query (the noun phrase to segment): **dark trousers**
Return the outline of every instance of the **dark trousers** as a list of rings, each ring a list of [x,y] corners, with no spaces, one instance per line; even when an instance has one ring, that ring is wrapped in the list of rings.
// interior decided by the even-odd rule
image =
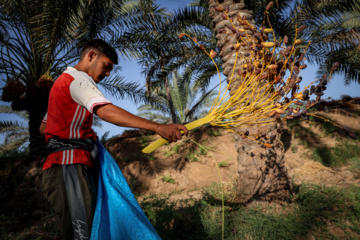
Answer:
[[[64,233],[64,239],[68,240],[73,239],[90,239],[92,223],[96,205],[97,193],[98,177],[99,173],[97,168],[92,168],[83,164],[74,164],[72,165],[53,165],[51,168],[44,170],[42,182],[44,194],[55,210],[60,217]]]

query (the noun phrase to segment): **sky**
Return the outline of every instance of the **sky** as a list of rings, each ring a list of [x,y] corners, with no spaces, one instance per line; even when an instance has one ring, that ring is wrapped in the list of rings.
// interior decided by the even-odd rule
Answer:
[[[353,83],[349,85],[344,85],[343,76],[335,75],[328,85],[328,88],[325,92],[323,99],[330,96],[338,100],[344,93],[353,97],[360,96],[360,84]],[[140,74],[141,68],[138,66],[136,61],[125,61],[121,59],[119,65],[123,69],[118,73],[126,78],[126,80],[138,83],[145,86],[145,76]],[[126,128],[116,126],[102,121],[102,128],[93,127],[100,138],[105,132],[110,131],[109,137],[121,134]],[[134,114],[137,114],[137,107],[139,106],[125,99],[121,100],[115,99],[104,91],[102,91],[106,97],[116,105]],[[305,87],[315,80],[315,75],[317,70],[317,66],[308,64],[308,68],[301,71],[303,77],[303,81],[301,84],[301,88]],[[173,0],[158,0],[157,2],[161,7],[165,7],[171,12],[175,9],[185,6],[192,1],[186,0],[177,1]],[[0,114],[0,120],[22,120],[13,115]],[[210,86],[215,86],[219,81],[218,76],[212,79]],[[0,80],[0,89],[5,84]],[[0,134],[0,143],[2,143],[3,139]],[[224,80],[225,76],[221,76]],[[0,104],[4,104],[2,101]]]

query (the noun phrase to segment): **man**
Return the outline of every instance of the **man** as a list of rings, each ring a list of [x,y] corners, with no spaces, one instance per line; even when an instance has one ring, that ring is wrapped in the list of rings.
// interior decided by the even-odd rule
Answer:
[[[45,134],[46,139],[50,153],[43,167],[43,187],[45,195],[60,216],[64,231],[64,239],[89,239],[97,197],[98,168],[96,158],[96,149],[93,143],[96,138],[95,134],[91,128],[94,113],[104,120],[119,126],[139,128],[154,131],[171,143],[181,139],[181,131],[187,134],[187,130],[183,125],[177,124],[162,125],[136,116],[114,105],[101,94],[96,85],[98,83],[110,74],[114,64],[118,63],[117,54],[111,46],[98,38],[90,41],[82,48],[79,61],[75,67],[69,67],[56,80],[50,92],[48,112],[40,127],[40,132]]]

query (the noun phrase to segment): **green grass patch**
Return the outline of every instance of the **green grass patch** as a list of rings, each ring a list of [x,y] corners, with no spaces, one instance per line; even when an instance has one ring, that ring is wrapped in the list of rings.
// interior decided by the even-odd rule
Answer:
[[[137,143],[138,141],[139,146],[143,148],[149,145],[150,139],[150,138],[152,135],[143,134],[137,138]]]
[[[324,122],[321,124],[322,130],[324,133],[324,137],[326,137],[334,133],[338,128],[339,127],[334,126],[332,123],[328,122]]]
[[[300,144],[295,144],[291,146],[291,151],[294,153],[296,153],[297,149],[297,146]]]
[[[360,188],[339,189],[334,187],[328,187],[313,185],[301,185],[293,199],[293,203],[276,210],[269,206],[258,206],[246,207],[233,203],[225,195],[225,222],[224,239],[266,239],[273,240],[281,239],[285,240],[302,239],[308,239],[312,236],[316,239],[356,239],[356,234],[360,234]],[[169,196],[153,196],[140,204],[158,232],[163,239],[222,239],[222,223],[221,190],[219,184],[213,184],[205,189],[204,198],[197,200],[185,200],[174,202],[169,202]],[[336,236],[329,228],[329,223],[340,228],[344,233],[340,236]]]
[[[165,182],[166,182],[174,184],[176,183],[174,179],[169,176],[162,176],[161,180]]]
[[[354,157],[349,159],[348,161],[349,165],[349,169],[352,170],[356,170],[360,171],[360,156],[358,157]]]
[[[166,151],[164,154],[165,157],[169,157],[173,155],[175,153],[179,153],[180,151],[180,149],[181,145],[179,144],[175,144],[174,146],[169,149],[171,150]]]
[[[189,150],[186,155],[185,157],[191,162],[199,162],[200,160],[197,156],[197,155],[193,150]]]
[[[207,155],[208,151],[207,149],[203,148],[199,148],[197,152],[198,155],[203,156]]]
[[[301,126],[299,124],[301,120],[297,119],[295,119],[291,121],[286,122],[288,123],[288,126],[289,130],[293,130],[296,126]]]
[[[335,125],[331,122],[329,121],[334,121],[333,119],[329,119],[325,120],[317,117],[311,116],[309,116],[309,119],[311,123],[311,126],[316,125],[320,125],[322,131],[323,137],[332,136],[335,131],[339,129],[338,127],[334,126]]]
[[[225,160],[218,163],[219,168],[220,167],[227,167],[229,164],[227,160]]]
[[[216,136],[214,137],[219,136],[220,136],[222,132],[221,129],[217,129],[215,130],[211,130],[206,133],[211,136]]]
[[[16,232],[10,231],[4,226],[9,223],[2,222],[3,226],[0,226],[0,233],[1,239],[8,240],[45,240],[52,239],[56,240],[59,239],[63,239],[60,221],[59,217],[52,212],[53,217],[47,222],[40,225],[35,225],[29,224],[29,227],[25,227],[21,232]]]
[[[181,200],[174,202],[168,200],[169,195],[163,196],[154,195],[147,198],[143,201],[140,204],[145,213],[160,236],[164,240],[181,240],[185,239],[194,240],[204,240],[209,239],[202,224],[199,212],[201,206],[199,202],[190,199],[186,200]]]
[[[357,145],[349,143],[349,141],[340,141],[336,146],[331,148],[325,147],[321,147],[312,149],[310,155],[311,158],[321,163],[326,166],[331,167],[339,167],[344,165],[350,162],[352,166],[358,169],[360,164],[360,147]]]
[[[188,150],[188,151],[185,156],[190,162],[197,162],[201,161],[200,157],[202,156],[206,156],[208,154],[208,150],[204,148],[200,147],[195,148],[197,149],[192,149]]]
[[[228,201],[230,199],[230,195],[231,194],[227,193],[222,194],[221,184],[220,183],[216,183],[214,182],[209,186],[205,188],[203,188],[203,192],[204,196],[203,200],[210,203],[217,203],[221,202],[222,196],[223,194],[224,198],[224,201]]]

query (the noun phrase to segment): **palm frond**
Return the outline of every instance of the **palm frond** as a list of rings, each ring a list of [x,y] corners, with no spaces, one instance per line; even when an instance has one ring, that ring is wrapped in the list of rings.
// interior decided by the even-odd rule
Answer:
[[[4,142],[5,146],[7,144],[12,144],[14,142],[18,142],[19,139],[26,139],[22,142],[24,142],[29,139],[29,133],[26,129],[26,131],[17,131],[15,132],[13,131],[9,133],[7,133],[5,138]]]
[[[316,63],[321,66],[318,72],[318,76],[326,70],[330,70],[335,61],[340,63],[337,73],[344,76],[344,83],[356,82],[360,83],[358,62],[360,57],[360,52],[358,48],[360,41],[360,5],[359,1],[353,0],[329,0],[320,2],[308,0],[303,0],[297,2],[296,7],[299,7],[300,11],[296,11],[296,17],[297,21],[301,22],[307,26],[306,32],[302,37],[307,41],[311,40],[312,42],[307,53],[307,60],[311,63]]]
[[[107,131],[101,136],[100,141],[101,142],[102,142],[106,141],[110,133],[110,131]]]
[[[101,82],[99,85],[103,87],[107,93],[118,99],[129,99],[135,103],[142,102],[149,102],[150,100],[146,97],[146,93],[143,88],[139,84],[131,82],[126,82],[124,78],[122,77],[111,77]]]
[[[18,139],[14,141],[10,142],[6,144],[1,144],[0,147],[0,157],[8,157],[16,155],[21,155],[26,153],[27,152],[26,149],[22,150],[21,148],[28,140],[28,135],[26,138],[25,136],[23,137]]]
[[[94,113],[93,120],[93,125],[94,127],[98,127],[101,128],[102,126],[102,121],[103,121],[100,117],[95,114]]]
[[[28,121],[29,117],[29,114],[25,111],[14,111],[10,106],[6,105],[0,105],[0,113],[7,114],[14,114],[22,118],[27,121]]]
[[[11,121],[0,121],[0,133],[6,133],[19,132],[19,133],[25,130],[27,128],[23,126],[23,124],[17,121],[13,121],[9,120]]]

